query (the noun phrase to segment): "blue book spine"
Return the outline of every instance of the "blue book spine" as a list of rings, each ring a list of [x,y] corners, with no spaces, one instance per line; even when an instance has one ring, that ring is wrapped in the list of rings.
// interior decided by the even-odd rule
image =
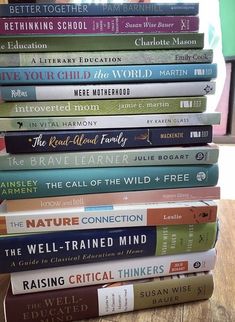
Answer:
[[[6,132],[5,137],[6,152],[16,154],[23,153],[48,152],[83,151],[133,148],[156,147],[160,146],[187,145],[209,143],[212,141],[212,125],[201,125],[197,126],[179,126],[165,127],[117,129],[77,130],[36,131]]]
[[[119,229],[114,228],[110,229],[104,229],[77,231],[69,231],[8,236],[0,236],[0,273],[23,271],[45,268],[96,262],[106,261],[139,257],[170,255],[181,253],[205,251],[213,248],[216,242],[217,234],[217,222],[191,225],[159,226],[139,227],[135,227]],[[174,242],[175,247],[171,247]]]
[[[210,80],[217,77],[217,64],[167,64],[165,65],[147,65],[101,66],[90,66],[78,67],[74,66],[54,67],[34,67],[4,68],[0,68],[0,84],[4,85],[17,84],[71,84],[98,83],[143,82],[166,81],[195,81]]]
[[[156,189],[179,188],[210,186],[216,186],[218,179],[218,164],[204,165],[166,166],[129,167],[96,168],[74,169],[57,169],[14,171],[4,171],[0,172],[0,199],[19,199],[55,196],[72,195],[79,195],[96,193],[147,190]]]
[[[99,15],[104,16],[111,15],[109,16],[128,15],[198,15],[199,6],[198,3],[163,3],[159,4],[155,3],[101,3],[74,3],[60,4],[50,3],[50,1],[45,2],[44,4],[17,3],[7,4],[0,4],[0,17],[46,16],[97,16]]]

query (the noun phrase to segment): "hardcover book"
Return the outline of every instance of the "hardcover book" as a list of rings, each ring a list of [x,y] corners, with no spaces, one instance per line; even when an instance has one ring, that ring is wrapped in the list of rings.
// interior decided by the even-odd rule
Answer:
[[[0,199],[19,199],[43,197],[70,195],[128,191],[138,191],[156,189],[181,188],[211,186],[216,186],[218,179],[218,164],[210,165],[199,165],[157,166],[133,167],[90,168],[80,169],[61,169],[13,171],[0,171]]]
[[[149,148],[135,149],[96,150],[92,151],[74,152],[67,153],[67,152],[48,153],[8,154],[3,149],[0,153],[0,170],[19,170],[42,169],[82,168],[126,166],[178,165],[195,164],[212,164],[218,162],[219,150],[218,145],[212,144],[207,145],[197,146],[182,146]]]
[[[44,317],[49,318],[52,322],[51,315],[54,319],[56,311],[56,317],[63,319],[69,315],[71,321],[76,321],[82,319],[108,315],[112,314],[138,310],[188,302],[210,298],[213,292],[214,285],[212,273],[205,272],[203,273],[174,275],[170,277],[165,277],[141,280],[130,282],[112,283],[85,287],[34,293],[14,296],[10,287],[4,302],[4,306],[6,322],[24,322],[26,316],[29,320],[33,318],[35,322],[41,322]],[[13,307],[18,309],[13,310]]]
[[[38,0],[31,1],[28,3],[20,3],[17,1],[9,1],[5,0],[3,5],[2,3],[0,7],[0,16],[12,17],[33,16],[96,16],[100,15],[105,16],[109,15],[112,16],[139,15],[139,16],[146,15],[157,15],[161,16],[168,15],[197,15],[199,11],[199,5],[197,2],[193,3],[182,2],[178,3],[153,3],[155,2],[142,3],[135,1],[125,0],[125,2],[118,3],[118,1],[102,1],[102,3],[95,1],[91,3],[78,1],[73,1],[69,0],[57,3],[53,1],[48,0],[41,4]]]
[[[0,235],[0,272],[4,273],[33,270],[47,268],[106,261],[119,260],[130,258],[144,258],[148,256],[157,256],[206,251],[214,247],[216,242],[218,233],[217,222],[189,225],[178,225],[156,226],[117,228],[90,230],[83,230],[78,233],[76,230],[69,231],[11,235],[11,236]]]
[[[136,227],[187,224],[195,224],[211,222],[215,222],[217,217],[217,206],[215,202],[211,201],[201,201],[195,202],[194,201],[181,203],[161,203],[122,205],[96,206],[60,209],[56,209],[29,211],[25,213],[19,212],[7,212],[4,202],[0,205],[0,234],[34,233],[39,232],[78,230],[126,227]]]
[[[0,64],[2,67],[29,66],[81,66],[90,65],[88,66],[97,65],[109,65],[148,64],[186,63],[211,63],[213,59],[213,49],[190,49],[186,50],[180,49],[182,50],[165,50],[123,51],[111,51],[99,52],[95,51],[93,52],[57,52],[45,53],[41,52],[29,53],[14,53],[0,54]]]
[[[213,94],[215,93],[215,82],[212,81],[206,82],[197,81],[199,82],[179,82],[157,83],[148,83],[148,87],[145,83],[107,84],[73,85],[53,85],[53,91],[51,91],[51,86],[42,85],[36,86],[7,86],[1,87],[1,96],[4,101],[31,101],[52,100],[56,100],[101,99],[128,98],[167,97],[190,96],[197,96]]]
[[[215,266],[216,256],[216,252],[214,248],[204,252],[193,253],[155,257],[145,257],[143,262],[138,258],[123,260],[117,260],[111,261],[107,266],[106,262],[78,265],[64,266],[59,268],[52,268],[22,272],[11,273],[11,284],[13,294],[22,294],[56,290],[70,288],[81,287],[106,283],[114,283],[132,280],[136,280],[146,278],[153,278],[178,274],[195,273],[212,270]]]
[[[145,33],[141,34],[126,34],[124,38],[122,34],[108,35],[99,34],[95,35],[92,34],[88,35],[67,35],[65,38],[64,35],[49,35],[4,36],[0,36],[0,53],[15,52],[60,52],[65,50],[70,51],[80,51],[127,50],[163,49],[202,49],[204,46],[204,33],[191,33],[186,33],[148,34]]]
[[[36,125],[34,118],[29,125],[31,130],[35,129],[35,131],[18,131],[16,130],[24,125],[24,119],[15,125],[19,128],[11,129],[13,132],[6,132],[4,138],[5,140],[6,152],[15,154],[20,153],[51,152],[74,151],[83,151],[115,149],[138,148],[151,148],[161,146],[190,145],[210,143],[212,140],[212,125],[188,126],[179,126],[136,128],[127,128],[115,130],[115,126],[109,123],[113,128],[92,130],[93,129],[82,130],[47,131],[46,123],[42,123],[43,131],[40,132],[36,131]],[[135,122],[136,118],[131,117],[130,120],[136,126]],[[180,117],[178,120],[184,122],[184,119]],[[148,124],[154,127],[154,122]],[[127,123],[123,121],[122,126]],[[30,129],[26,125],[26,130]],[[165,121],[168,122],[172,120],[170,119]],[[86,121],[85,125],[89,125]]]
[[[205,200],[216,200],[220,199],[220,187],[216,186],[210,186],[208,187],[180,188],[178,189],[163,189],[139,191],[115,192],[100,193],[94,194],[74,195],[66,196],[41,198],[5,200],[5,205],[8,212],[38,210],[58,209],[72,207],[84,207],[98,205],[96,206],[115,204],[119,204],[123,205],[128,204],[166,202],[179,202]]]
[[[0,18],[0,35],[14,35],[27,34],[31,35],[44,34],[49,34],[53,35],[58,34],[65,34],[66,36],[69,34],[113,34],[146,33],[164,33],[197,32],[199,29],[199,16],[111,16],[113,17],[107,16],[104,17],[97,16],[93,17],[28,17],[24,18],[20,17],[14,18]]]

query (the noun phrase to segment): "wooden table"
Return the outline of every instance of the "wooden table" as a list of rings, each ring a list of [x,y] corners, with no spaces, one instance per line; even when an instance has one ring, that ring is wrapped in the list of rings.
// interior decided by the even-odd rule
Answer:
[[[91,319],[85,321],[88,322],[171,322],[231,322],[235,321],[235,200],[219,200],[220,233],[217,244],[218,257],[214,273],[214,277],[215,287],[213,295],[209,300],[159,308],[104,317],[105,318]],[[1,303],[2,303],[6,286],[8,282],[8,275],[0,276],[0,291]],[[4,322],[3,311],[2,305],[1,304],[0,313],[0,322]]]

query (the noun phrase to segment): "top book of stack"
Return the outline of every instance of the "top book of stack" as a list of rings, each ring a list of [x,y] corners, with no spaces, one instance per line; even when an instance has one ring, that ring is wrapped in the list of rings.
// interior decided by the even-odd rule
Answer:
[[[0,1],[0,17],[24,17],[33,16],[37,17],[52,16],[109,16],[148,15],[156,15],[160,16],[169,15],[197,15],[199,11],[199,7],[198,3],[173,3],[166,3],[142,2],[127,0],[124,3],[117,0],[100,3],[87,3],[75,2],[70,0],[63,3],[51,0],[46,1],[43,3],[39,3],[42,1],[29,1],[32,3],[18,3],[18,1]]]

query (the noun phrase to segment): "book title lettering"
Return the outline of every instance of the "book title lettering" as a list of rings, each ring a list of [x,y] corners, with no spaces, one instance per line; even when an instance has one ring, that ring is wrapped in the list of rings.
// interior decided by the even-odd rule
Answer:
[[[74,137],[67,136],[66,138],[62,140],[58,138],[55,136],[51,136],[48,141],[44,140],[43,141],[43,136],[41,133],[39,136],[31,138],[28,140],[31,144],[32,142],[32,147],[36,147],[39,146],[43,147],[48,145],[50,147],[55,148],[58,146],[64,146],[75,145],[80,146],[88,144],[92,145],[103,144],[115,143],[121,146],[121,147],[125,147],[126,143],[129,139],[123,134],[125,133],[121,132],[118,135],[114,136],[110,135],[106,133],[101,134],[100,136],[96,134],[95,133],[93,137],[88,137],[84,134],[79,135],[75,135]]]
[[[114,69],[110,72],[100,69],[92,71],[86,70],[77,71],[73,70],[57,71],[24,71],[20,72],[16,71],[2,71],[0,74],[0,81],[4,82],[9,81],[17,82],[22,81],[48,81],[71,80],[81,80],[96,79],[103,80],[111,78],[114,79],[148,79],[153,75],[153,71],[149,69],[140,69],[114,70]],[[160,71],[160,75],[162,72],[164,76],[166,74],[183,75],[187,74],[187,71],[178,70],[172,69],[174,70],[164,71],[165,70]]]
[[[89,181],[84,180],[78,181],[68,181],[64,182],[60,181],[54,182],[46,182],[45,184],[47,189],[56,189],[73,188],[77,188],[102,186],[102,185],[106,186],[123,185],[121,184],[130,185],[139,185],[144,184],[146,185],[152,183],[153,179],[157,183],[161,181],[166,182],[190,182],[190,173],[185,173],[183,174],[167,174],[162,177],[158,176],[154,178],[147,176],[134,176],[119,178],[96,179],[93,179]]]
[[[113,247],[116,243],[120,246],[145,245],[148,240],[148,236],[145,234],[138,234],[134,235],[125,235],[119,236],[116,242],[112,237],[105,237],[85,239],[75,240],[70,240],[59,243],[53,242],[49,243],[27,244],[25,249],[19,248],[10,248],[4,249],[5,256],[8,257],[22,256],[25,251],[31,255],[53,253],[57,253],[63,251],[67,252],[72,251],[76,252],[80,250],[98,249],[101,248]]]

